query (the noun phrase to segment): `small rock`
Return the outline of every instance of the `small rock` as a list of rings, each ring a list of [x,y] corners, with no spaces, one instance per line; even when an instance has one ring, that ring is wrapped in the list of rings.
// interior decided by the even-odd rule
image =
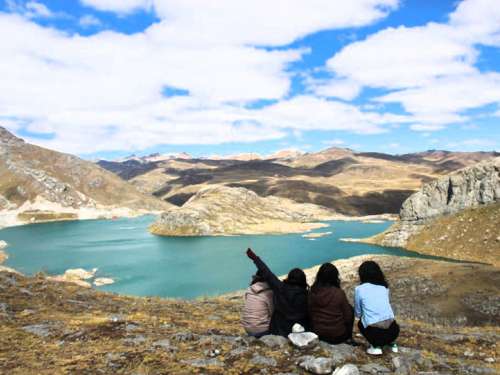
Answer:
[[[170,340],[166,339],[163,339],[156,341],[151,345],[156,348],[161,348],[167,351],[168,351],[172,352],[177,350],[177,347],[171,345],[171,344]]]
[[[233,350],[229,352],[229,357],[238,357],[248,352],[249,350],[248,348],[244,347],[238,347],[240,348],[233,349]]]
[[[266,357],[256,354],[255,354],[250,361],[252,364],[268,366],[274,367],[277,366],[277,362],[274,358]]]
[[[475,356],[474,355],[474,353],[469,349],[468,349],[464,352],[464,356],[469,357]]]
[[[483,367],[471,366],[467,366],[463,368],[465,374],[478,374],[482,375],[497,374],[496,370],[492,368]]]
[[[190,332],[182,332],[173,335],[172,338],[173,339],[177,341],[183,342],[184,341],[193,341],[197,339],[198,337],[198,336]]]
[[[186,364],[190,365],[194,367],[205,367],[210,366],[221,367],[225,364],[219,360],[215,358],[210,358],[212,359],[201,359],[185,360],[181,361]]]
[[[203,353],[207,356],[212,358],[216,357],[221,354],[221,351],[218,349],[210,349],[212,350],[207,350]]]
[[[8,245],[8,243],[6,241],[2,240],[0,240],[0,249],[6,248]]]
[[[319,340],[317,335],[311,332],[305,332],[301,333],[290,333],[288,336],[289,340],[291,341],[293,345],[301,349],[310,348],[318,344]]]
[[[262,342],[267,346],[272,348],[279,347],[283,347],[288,344],[288,340],[285,338],[281,336],[275,335],[266,335],[260,338],[261,343]]]
[[[138,345],[143,343],[147,340],[146,339],[143,335],[137,335],[137,336],[126,338],[123,340],[124,344],[129,345]]]
[[[300,333],[305,332],[305,328],[301,325],[299,323],[295,323],[292,328],[292,332],[295,333]]]
[[[330,353],[331,358],[333,361],[335,366],[345,363],[352,360],[356,360],[356,354],[355,349],[353,346],[346,344],[342,344],[332,345],[325,342],[320,342],[320,347],[324,350]]]
[[[110,321],[114,323],[123,322],[127,319],[126,318],[123,314],[114,314],[116,315],[111,315],[109,318]]]
[[[113,284],[114,282],[114,280],[110,278],[100,277],[102,278],[96,278],[94,281],[94,285],[99,287],[100,286]]]
[[[315,374],[330,374],[333,370],[333,363],[332,359],[323,357],[315,358],[300,363],[299,366],[307,371],[311,372]]]
[[[125,327],[125,330],[128,331],[128,332],[137,330],[139,327],[140,326],[134,323],[127,323]]]
[[[391,370],[384,366],[376,363],[370,363],[364,365],[360,367],[361,372],[371,374],[380,374],[391,373]]]
[[[32,292],[29,290],[25,288],[20,288],[19,291],[20,292],[24,294],[29,296],[33,296],[34,295],[33,292]]]
[[[347,364],[343,366],[335,369],[335,371],[331,374],[334,375],[358,375],[360,374],[358,369],[357,366],[356,366],[352,364]]]
[[[50,336],[51,332],[50,331],[50,326],[47,324],[33,324],[35,325],[30,325],[22,327],[23,330],[29,333],[36,335],[40,337],[46,337]]]
[[[82,268],[77,268],[79,269],[69,269],[65,271],[64,276],[69,279],[72,279],[85,280],[93,278],[98,269],[94,268],[90,271],[86,271],[86,270]]]

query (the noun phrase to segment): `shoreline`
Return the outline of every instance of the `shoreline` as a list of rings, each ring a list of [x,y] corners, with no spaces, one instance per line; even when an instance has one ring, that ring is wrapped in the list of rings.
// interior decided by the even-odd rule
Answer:
[[[17,227],[26,225],[50,223],[55,222],[66,222],[90,220],[110,220],[120,218],[134,218],[147,215],[157,215],[161,214],[161,211],[142,210],[117,207],[106,208],[96,208],[74,209],[63,211],[39,211],[40,214],[68,215],[68,217],[62,217],[50,219],[45,219],[28,221],[18,219],[18,215],[23,213],[18,210],[0,211],[0,230],[13,227]],[[69,217],[69,215],[77,215],[73,217]]]

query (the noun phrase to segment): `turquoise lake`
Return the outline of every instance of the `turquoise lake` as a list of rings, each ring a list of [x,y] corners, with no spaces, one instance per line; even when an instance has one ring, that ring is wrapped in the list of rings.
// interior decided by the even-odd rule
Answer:
[[[350,237],[357,238],[370,236],[386,229],[391,223],[365,223],[353,221],[332,221],[329,228],[321,228],[315,232],[332,231],[331,235],[313,240],[303,238],[301,234],[179,238],[154,236],[148,233],[147,227],[156,218],[150,215],[131,219],[78,221],[38,224],[7,228],[0,231],[0,239],[8,242],[6,265],[14,268],[26,274],[32,274],[41,271],[54,275],[63,273],[68,268],[98,268],[97,276],[114,278],[115,283],[98,289],[130,295],[192,298],[200,296],[211,296],[245,288],[255,270],[253,263],[244,254],[249,246],[278,274],[284,274],[294,267],[307,268],[328,261],[365,254],[388,254],[404,256],[417,256],[405,250],[357,243],[341,242],[340,238]]]

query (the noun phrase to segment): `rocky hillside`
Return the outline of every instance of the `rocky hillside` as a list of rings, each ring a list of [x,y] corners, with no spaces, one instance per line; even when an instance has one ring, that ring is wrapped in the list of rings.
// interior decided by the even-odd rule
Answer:
[[[284,151],[271,155],[243,154],[230,157],[194,158],[134,158],[117,162],[99,161],[101,166],[114,172],[138,187],[141,191],[151,194],[176,205],[180,206],[200,190],[208,186],[217,186],[221,185],[246,188],[255,192],[260,196],[276,196],[291,199],[299,203],[312,203],[324,206],[346,215],[365,215],[387,213],[398,213],[403,201],[420,188],[422,184],[433,180],[453,171],[499,155],[494,152],[484,152],[466,153],[439,151],[430,151],[416,154],[394,155],[378,153],[357,153],[349,149],[333,147],[319,152],[309,153],[302,153],[295,151]]]
[[[74,156],[53,151],[29,144],[0,127],[0,217],[0,224],[11,224],[24,219],[40,221],[55,219],[75,219],[81,215],[98,216],[107,212],[118,216],[122,210],[160,210],[169,208],[170,204],[139,192],[135,187],[93,163],[85,161]]]
[[[232,298],[213,298],[190,301],[127,297],[104,293],[70,284],[48,281],[42,273],[32,278],[9,272],[0,272],[0,374],[194,374],[331,374],[334,368],[337,373],[362,375],[395,373],[404,375],[427,374],[496,374],[500,371],[498,354],[500,303],[500,275],[497,268],[476,264],[461,264],[404,258],[376,256],[375,260],[386,270],[396,314],[402,329],[398,342],[401,353],[393,354],[386,351],[379,357],[370,357],[365,352],[367,343],[357,334],[361,346],[333,345],[315,341],[309,347],[300,349],[284,338],[269,335],[259,340],[245,336],[239,322],[242,300],[238,295]],[[357,266],[364,258],[334,262],[342,270],[343,286],[351,300]]]
[[[400,220],[385,232],[371,239],[385,246],[405,247],[417,251],[437,255],[454,257],[460,259],[477,260],[498,263],[500,252],[500,157],[464,169],[423,186],[421,190],[414,194],[404,202],[400,214]]]
[[[157,222],[152,225],[150,229],[152,233],[159,235],[178,236],[207,235],[251,234],[270,233],[285,233],[302,232],[314,228],[320,227],[324,224],[312,222],[329,219],[333,216],[334,212],[312,204],[300,204],[283,198],[273,197],[260,197],[255,193],[247,189],[219,186],[205,188],[199,191],[193,196],[181,207],[169,210],[161,215]]]

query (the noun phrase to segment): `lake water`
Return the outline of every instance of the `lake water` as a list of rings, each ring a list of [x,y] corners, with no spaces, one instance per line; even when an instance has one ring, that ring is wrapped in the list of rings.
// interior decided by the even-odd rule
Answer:
[[[154,236],[148,233],[147,227],[155,219],[152,215],[129,219],[77,221],[38,224],[7,228],[0,231],[0,239],[8,242],[9,246],[6,250],[10,257],[5,264],[27,274],[43,271],[49,274],[62,274],[68,268],[99,269],[97,276],[112,277],[116,283],[98,288],[128,295],[194,298],[200,296],[210,296],[245,288],[256,269],[253,264],[244,253],[249,246],[278,274],[284,274],[294,267],[306,268],[332,260],[370,253],[412,256],[417,254],[405,250],[357,243],[341,242],[339,238],[350,237],[357,238],[370,236],[386,229],[391,223],[365,223],[353,221],[329,221],[330,228],[321,228],[315,232],[332,231],[331,235],[313,240],[303,238],[301,234],[179,238]]]

